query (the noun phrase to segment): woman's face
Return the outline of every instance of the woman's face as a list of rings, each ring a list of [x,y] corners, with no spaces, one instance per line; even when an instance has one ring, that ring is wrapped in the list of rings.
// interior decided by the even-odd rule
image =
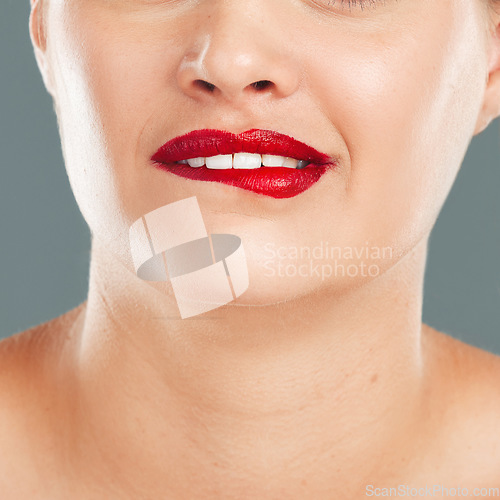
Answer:
[[[476,126],[482,108],[488,74],[488,22],[486,2],[479,0],[375,0],[359,2],[319,0],[52,0],[43,7],[46,42],[38,56],[45,80],[55,100],[67,170],[75,197],[95,239],[132,270],[128,237],[130,225],[143,214],[175,201],[196,195],[209,233],[234,233],[242,238],[250,273],[250,288],[237,302],[264,303],[279,301],[325,287],[336,290],[359,285],[392,267],[428,235],[450,189]],[[210,128],[238,133],[256,128],[284,133],[338,159],[338,165],[308,190],[295,197],[278,199],[218,183],[189,180],[154,168],[151,157],[164,142],[189,131]],[[297,260],[294,249],[317,249],[312,267],[306,254]],[[343,249],[334,259],[319,255],[319,246]],[[250,83],[266,79],[274,84],[262,90],[251,89]],[[215,92],[193,83],[199,78],[216,86]]]

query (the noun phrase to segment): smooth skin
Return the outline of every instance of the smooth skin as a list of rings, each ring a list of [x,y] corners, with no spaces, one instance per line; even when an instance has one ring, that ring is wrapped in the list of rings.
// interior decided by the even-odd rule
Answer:
[[[500,358],[422,324],[422,293],[428,238],[472,139],[500,114],[500,6],[483,0],[385,0],[361,7],[320,0],[33,0],[29,29],[44,82],[54,100],[68,176],[79,207],[93,234],[88,300],[67,314],[1,342],[0,490],[6,499],[305,499],[330,500],[366,498],[366,486],[433,485],[468,488],[500,486]],[[170,284],[143,283],[133,272],[128,243],[128,228],[137,218],[155,208],[195,194],[210,232],[230,232],[243,238],[252,286],[237,301],[191,320],[180,320]],[[202,127],[239,132],[257,127],[286,133],[338,159],[340,166],[299,197],[277,200],[223,185],[182,179],[154,168],[149,157],[168,139]],[[391,248],[386,258],[367,257],[363,264],[379,266],[376,276],[278,276],[266,271],[266,245],[314,247],[325,241],[343,248]],[[272,83],[260,90],[251,85],[262,79]],[[282,255],[282,265],[304,263]],[[344,263],[361,267],[360,260],[345,259]],[[198,80],[213,84],[213,92]]]

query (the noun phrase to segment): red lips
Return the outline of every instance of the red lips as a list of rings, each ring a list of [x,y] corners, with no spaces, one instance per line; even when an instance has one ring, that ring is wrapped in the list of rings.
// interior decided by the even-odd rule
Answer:
[[[327,155],[293,138],[273,131],[253,129],[237,135],[230,132],[206,129],[191,132],[173,139],[162,146],[151,159],[156,167],[182,177],[200,181],[219,182],[276,198],[289,198],[302,193],[318,181],[328,170],[336,165],[336,161]],[[205,166],[194,168],[188,165],[174,163],[179,161],[193,158],[232,154],[241,152],[289,157],[310,162],[305,168],[295,169],[284,167],[262,167],[255,169],[229,169],[225,170],[209,169]]]

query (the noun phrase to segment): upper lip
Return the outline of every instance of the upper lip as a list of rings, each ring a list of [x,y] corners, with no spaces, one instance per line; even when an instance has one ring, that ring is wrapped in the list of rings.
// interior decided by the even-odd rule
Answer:
[[[153,156],[152,160],[159,163],[170,163],[200,157],[206,157],[243,152],[259,154],[265,154],[288,157],[307,161],[313,164],[322,165],[334,163],[333,159],[329,156],[300,141],[286,135],[271,130],[253,129],[237,134],[225,131],[206,129],[196,130],[175,138],[163,144]]]

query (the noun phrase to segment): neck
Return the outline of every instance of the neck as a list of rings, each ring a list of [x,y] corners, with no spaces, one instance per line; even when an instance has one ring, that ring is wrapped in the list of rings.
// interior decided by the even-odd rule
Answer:
[[[97,437],[92,447],[99,449],[99,458],[119,456],[122,471],[128,462],[127,480],[137,473],[135,484],[160,484],[188,496],[208,498],[208,491],[252,492],[252,498],[267,498],[277,494],[289,498],[301,491],[316,492],[349,478],[370,479],[381,449],[394,449],[394,460],[401,462],[402,450],[422,413],[423,361],[421,346],[422,291],[426,249],[426,240],[383,275],[348,293],[319,293],[278,304],[259,307],[225,306],[188,321],[176,319],[174,296],[139,280],[93,241],[89,294],[86,308],[74,327],[76,377],[79,411],[85,418],[78,423]],[[149,464],[146,472],[137,463]]]

